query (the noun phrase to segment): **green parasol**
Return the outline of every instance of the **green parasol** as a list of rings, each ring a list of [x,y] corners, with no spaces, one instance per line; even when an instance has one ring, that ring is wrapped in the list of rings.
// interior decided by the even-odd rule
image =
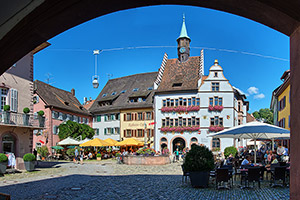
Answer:
[[[65,149],[63,147],[59,146],[53,146],[50,148],[57,150]]]
[[[71,146],[67,146],[67,148],[72,149],[73,149],[78,146],[73,146],[75,145]]]

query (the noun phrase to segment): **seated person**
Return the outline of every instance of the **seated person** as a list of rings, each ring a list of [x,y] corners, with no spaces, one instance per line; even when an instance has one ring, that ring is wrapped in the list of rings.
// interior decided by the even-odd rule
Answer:
[[[241,164],[242,166],[245,165],[250,165],[251,164],[250,161],[250,157],[248,154],[244,160],[243,160]]]
[[[273,159],[271,163],[272,164],[277,164],[278,162],[277,158],[276,158],[274,154]]]

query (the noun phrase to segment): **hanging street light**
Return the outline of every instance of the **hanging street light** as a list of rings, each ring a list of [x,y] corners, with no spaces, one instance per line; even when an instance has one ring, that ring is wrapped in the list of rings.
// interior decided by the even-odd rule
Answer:
[[[102,50],[94,50],[93,53],[95,56],[95,74],[92,78],[93,80],[92,82],[93,88],[97,89],[99,86],[99,80],[98,82],[99,76],[97,74],[97,57]]]

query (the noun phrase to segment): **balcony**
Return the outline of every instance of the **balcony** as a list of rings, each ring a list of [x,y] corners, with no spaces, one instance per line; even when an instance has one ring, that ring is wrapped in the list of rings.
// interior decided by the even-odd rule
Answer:
[[[36,129],[40,129],[44,128],[45,121],[45,117],[43,117],[40,119],[36,117],[32,114],[28,114],[26,115],[22,113],[7,112],[1,111],[0,112],[0,126],[11,126],[24,127]]]

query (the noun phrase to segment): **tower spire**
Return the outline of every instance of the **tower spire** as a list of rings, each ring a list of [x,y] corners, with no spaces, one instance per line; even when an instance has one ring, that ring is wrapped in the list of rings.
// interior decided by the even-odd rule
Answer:
[[[190,37],[188,36],[186,27],[185,22],[185,14],[183,14],[183,21],[180,35],[177,39],[177,40],[181,38],[188,38],[190,41]]]

